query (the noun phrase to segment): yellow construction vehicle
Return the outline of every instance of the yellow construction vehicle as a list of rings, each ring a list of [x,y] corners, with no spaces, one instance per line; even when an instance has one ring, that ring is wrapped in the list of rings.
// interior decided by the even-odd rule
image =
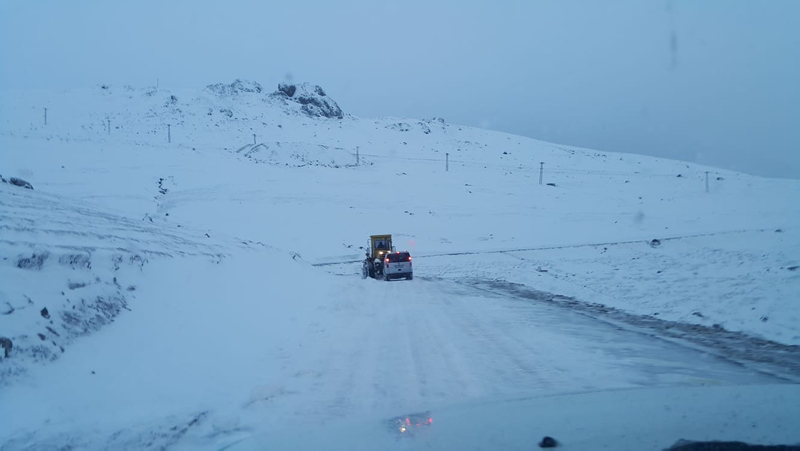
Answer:
[[[392,239],[391,235],[372,235],[369,239],[365,259],[362,265],[362,278],[372,277],[376,279],[381,278],[387,281],[398,278],[413,279],[412,257],[408,251],[397,251],[392,244]]]
[[[393,251],[392,240],[392,235],[371,235],[368,241],[366,257],[362,266],[362,279],[367,277],[376,278],[383,276],[383,260],[385,255]]]

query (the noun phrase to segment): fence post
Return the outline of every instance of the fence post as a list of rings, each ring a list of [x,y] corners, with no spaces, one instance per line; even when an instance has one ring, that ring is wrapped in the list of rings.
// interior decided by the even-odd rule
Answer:
[[[705,171],[705,192],[708,193],[709,191],[709,171]]]
[[[44,111],[44,125],[47,125],[47,109],[45,106]]]
[[[544,162],[540,162],[540,172],[539,181],[539,185],[542,185],[543,181],[543,168]]]
[[[446,153],[446,172],[449,171],[449,153]]]
[[[111,129],[110,126],[110,119],[107,119],[107,131],[110,136]]]
[[[360,161],[359,146],[356,146],[356,166],[358,166],[360,165]]]
[[[171,143],[171,124],[168,124],[168,143]]]
[[[253,140],[255,146],[256,144],[256,135],[254,132],[253,136]]]

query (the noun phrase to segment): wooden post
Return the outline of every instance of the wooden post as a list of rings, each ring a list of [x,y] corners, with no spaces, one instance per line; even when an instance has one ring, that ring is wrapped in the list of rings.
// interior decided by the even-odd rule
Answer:
[[[544,162],[540,162],[540,170],[539,185],[542,185],[543,183],[543,168]]]

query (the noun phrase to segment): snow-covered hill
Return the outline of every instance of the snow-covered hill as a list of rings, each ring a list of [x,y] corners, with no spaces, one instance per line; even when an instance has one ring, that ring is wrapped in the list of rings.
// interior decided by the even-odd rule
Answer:
[[[144,434],[108,436],[133,423],[179,429],[223,405],[206,433],[230,436],[251,427],[260,415],[286,422],[390,404],[401,410],[428,402],[517,393],[516,378],[488,374],[470,379],[465,373],[480,371],[478,363],[413,355],[414,337],[403,337],[407,372],[383,373],[369,366],[360,351],[380,360],[398,324],[454,352],[461,347],[444,339],[462,330],[432,331],[433,320],[424,316],[426,302],[450,296],[483,307],[466,289],[471,283],[518,284],[567,300],[647,317],[739,332],[792,349],[800,344],[800,201],[800,181],[759,178],[678,161],[582,149],[448,123],[443,119],[358,118],[345,113],[324,89],[306,84],[269,89],[240,80],[192,91],[106,86],[67,92],[8,92],[0,94],[0,175],[30,181],[33,191],[0,182],[0,335],[14,342],[10,357],[0,362],[0,417],[7,419],[0,440],[17,445],[66,442],[78,447],[142,447]],[[360,280],[358,263],[368,234],[393,233],[397,247],[412,251],[417,279],[407,286]],[[638,383],[597,362],[603,377],[545,378],[524,388],[543,393],[634,387]],[[438,391],[407,382],[425,376],[408,369],[421,361],[434,373]],[[387,380],[408,390],[405,397],[356,384],[361,380]],[[451,319],[491,334],[533,334],[522,325],[515,331],[493,330],[474,317]],[[70,419],[77,412],[108,412],[123,404],[133,406],[118,418]],[[517,360],[525,351],[509,337],[490,344]],[[415,311],[379,303],[387,295],[399,303],[408,295]],[[167,432],[150,446],[170,446],[183,438]],[[342,370],[327,360],[331,355],[361,367]],[[128,394],[112,393],[120,380],[136,385]],[[42,442],[37,430],[48,421],[52,440]],[[373,337],[366,327],[383,323],[385,331]],[[471,368],[451,379],[445,367]],[[49,401],[18,411],[45,393]],[[429,311],[439,319],[449,315],[438,307]],[[241,405],[251,420],[237,420]],[[367,351],[355,349],[374,339]]]
[[[622,300],[617,286],[594,286],[607,304],[677,320],[726,326],[793,344],[800,343],[799,334],[764,324],[763,316],[792,325],[798,317],[780,307],[794,304],[785,298],[797,282],[796,245],[794,226],[800,224],[800,185],[797,181],[765,179],[669,160],[572,148],[505,134],[452,125],[442,119],[424,120],[329,118],[308,114],[281,90],[271,92],[254,82],[236,80],[231,84],[217,84],[198,91],[172,92],[164,89],[103,86],[63,93],[4,92],[0,105],[4,154],[0,174],[17,175],[31,181],[38,191],[92,203],[138,222],[141,218],[264,242],[300,254],[313,263],[358,259],[366,234],[388,229],[418,256],[448,253],[499,251],[599,243],[642,242],[642,252],[670,253],[670,241],[656,251],[645,245],[649,240],[739,231],[746,235],[727,234],[708,251],[730,253],[733,259],[713,267],[716,274],[739,261],[754,262],[745,249],[768,238],[776,244],[747,274],[770,273],[779,279],[759,286],[759,276],[732,295],[711,297],[724,313],[729,302],[746,305],[752,297],[774,299],[767,311],[756,301],[751,315],[730,321],[726,315],[707,315],[691,300],[702,296],[658,293]],[[688,261],[674,260],[653,274],[642,274],[637,256],[612,258],[604,252],[599,267],[626,267],[655,284],[686,284],[683,277],[673,280],[667,276],[708,261],[701,251]],[[483,256],[466,257],[459,267],[478,265],[494,277],[507,278],[510,267],[519,268],[520,261],[482,266]],[[535,272],[540,264],[522,270],[552,280],[560,269],[548,260],[549,273]],[[721,281],[708,279],[685,276],[716,294]],[[302,83],[294,97],[315,95],[315,87]],[[600,296],[581,292],[580,299],[597,303]],[[706,171],[710,171],[709,192],[705,193]],[[544,185],[538,185],[541,161]]]

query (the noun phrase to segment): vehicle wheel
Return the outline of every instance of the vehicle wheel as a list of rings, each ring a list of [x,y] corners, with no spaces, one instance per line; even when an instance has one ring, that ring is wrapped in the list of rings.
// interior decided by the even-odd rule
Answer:
[[[366,264],[362,264],[362,279],[366,279],[368,276],[368,272]]]
[[[413,280],[413,274],[409,274],[406,278],[408,279],[406,280]]]
[[[368,269],[368,276],[371,278],[375,278],[375,270],[373,266],[369,264]]]
[[[388,273],[384,273],[384,280],[386,281],[390,281],[390,274]]]

